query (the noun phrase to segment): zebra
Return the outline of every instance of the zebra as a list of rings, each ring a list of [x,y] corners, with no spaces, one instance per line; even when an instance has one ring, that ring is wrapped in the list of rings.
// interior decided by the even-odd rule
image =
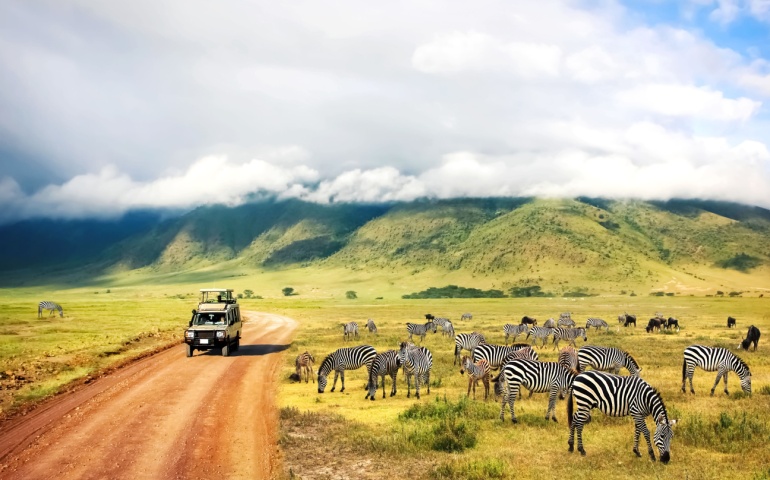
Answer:
[[[474,350],[480,345],[486,343],[484,335],[477,332],[473,332],[468,334],[463,333],[455,335],[455,348],[454,352],[455,358],[453,365],[460,363],[460,354],[463,349],[468,350],[473,357]]]
[[[484,359],[488,361],[491,369],[498,370],[504,363],[506,358],[513,352],[526,348],[531,348],[527,343],[518,343],[507,346],[490,344],[481,344],[473,351],[472,358],[474,363],[481,359]]]
[[[472,320],[472,314],[466,312],[461,315],[461,321],[468,320]]]
[[[483,382],[485,389],[485,402],[488,398],[489,392],[489,386],[490,368],[489,364],[486,360],[482,359],[475,363],[467,356],[463,356],[462,358],[460,374],[464,374],[467,370],[469,379],[467,396],[470,396],[471,388],[473,388],[474,400],[476,399],[475,394],[476,386],[479,380]]]
[[[296,375],[301,383],[302,376],[303,372],[305,375],[306,384],[313,375],[313,365],[315,360],[312,354],[307,351],[297,356],[295,360]]]
[[[442,332],[442,336],[446,335],[447,336],[451,338],[455,337],[455,331],[453,326],[451,322],[447,322],[447,324]]]
[[[371,318],[369,318],[366,325],[369,332],[369,333],[378,334],[378,331],[376,326],[374,322]]]
[[[578,371],[578,356],[577,351],[573,347],[568,345],[560,350],[557,362],[562,365],[569,369],[573,369]]]
[[[625,323],[626,319],[626,313],[618,315],[617,320],[618,318],[618,323],[621,324]]]
[[[507,346],[509,337],[513,337],[512,341],[515,342],[518,335],[528,332],[530,326],[526,324],[505,324],[503,329],[505,336],[505,343]]]
[[[586,329],[581,327],[576,328],[557,328],[553,330],[553,338],[552,342],[554,345],[554,349],[558,348],[559,341],[563,339],[568,341],[572,346],[576,346],[575,342],[578,337],[582,337],[584,341],[587,341]]]
[[[357,322],[349,322],[345,324],[342,324],[343,328],[343,336],[344,340],[352,339],[354,337],[358,338],[358,326]]]
[[[49,310],[48,318],[54,315],[54,311],[58,310],[60,317],[63,318],[63,311],[62,307],[58,304],[54,302],[50,301],[41,301],[38,306],[38,318],[42,318],[42,310]]]
[[[583,447],[582,432],[585,425],[590,422],[592,409],[597,408],[607,415],[618,417],[632,415],[635,427],[633,452],[641,458],[638,446],[640,434],[644,434],[648,447],[648,453],[654,462],[655,456],[650,438],[650,433],[644,420],[649,414],[655,419],[656,429],[653,437],[663,463],[670,462],[670,443],[673,436],[672,426],[678,421],[669,419],[664,403],[659,392],[642,379],[634,376],[621,376],[599,371],[589,371],[577,375],[572,384],[572,392],[568,400],[567,411],[570,432],[568,442],[570,453],[574,448],[574,434],[577,429],[578,450],[584,457],[586,453]],[[573,406],[573,396],[577,405],[577,412]]]
[[[625,367],[632,376],[639,376],[641,369],[635,359],[628,353],[620,349],[612,347],[592,346],[584,346],[578,350],[578,371],[583,372],[589,365],[596,370],[600,370],[609,371],[615,374],[619,373],[621,367]]]
[[[741,359],[725,348],[711,347],[700,345],[692,345],[684,349],[684,358],[682,370],[682,393],[686,392],[685,387],[686,379],[689,379],[691,393],[695,394],[692,383],[693,374],[696,366],[708,371],[718,371],[716,380],[711,390],[712,397],[721,377],[724,377],[724,392],[728,395],[727,384],[727,373],[732,370],[739,376],[742,390],[747,394],[751,394],[751,374],[748,365]]]
[[[420,400],[420,386],[423,381],[427,386],[427,393],[430,394],[430,371],[432,367],[433,360],[431,352],[426,347],[419,347],[411,345],[406,342],[400,343],[399,357],[405,369],[408,389],[407,398],[411,397],[411,377],[414,376],[415,382],[416,398]]]
[[[542,343],[541,347],[544,346],[549,335],[552,335],[555,329],[553,328],[540,327],[534,326],[529,329],[527,336],[525,339],[526,341],[531,335],[533,339],[533,345],[537,344],[536,343],[537,339],[542,339]]]
[[[340,392],[344,392],[345,388],[345,370],[355,370],[366,364],[368,372],[376,355],[376,351],[372,346],[366,345],[360,345],[355,347],[341,348],[335,351],[326,357],[321,364],[318,370],[318,393],[323,394],[327,383],[327,377],[333,369],[335,373],[332,392],[335,390],[338,377],[341,376],[342,388]]]
[[[424,324],[405,323],[407,327],[407,331],[409,334],[409,340],[411,341],[414,334],[420,335],[420,341],[424,341],[426,334],[430,329],[435,334],[437,330],[436,324],[431,321]]]
[[[546,328],[556,328],[556,321],[552,318],[550,318],[544,322],[543,327]]]
[[[568,316],[566,317],[560,317],[557,323],[557,327],[574,327],[576,326],[575,321],[571,319],[572,318]]]
[[[450,324],[452,323],[447,318],[441,317],[434,317],[434,318],[430,320],[438,327],[442,327],[442,332],[445,332]]]
[[[389,350],[382,353],[378,353],[375,357],[370,368],[369,377],[368,393],[364,399],[370,398],[374,402],[380,376],[382,378],[383,400],[385,397],[385,377],[390,375],[392,382],[391,397],[395,395],[397,390],[396,381],[398,371],[402,364],[398,354],[395,350]]]
[[[598,318],[588,317],[585,328],[587,331],[591,327],[595,327],[596,330],[600,330],[601,328],[605,328],[608,332],[609,328],[608,323],[602,319]]]
[[[498,376],[491,381],[498,383],[504,383],[504,389],[506,393],[501,404],[500,418],[503,422],[506,402],[510,410],[512,423],[518,423],[514,410],[514,403],[519,394],[522,385],[530,390],[530,395],[535,392],[541,393],[549,391],[549,403],[545,418],[557,422],[554,410],[557,397],[564,398],[565,392],[569,392],[577,372],[573,370],[572,371],[555,362],[540,362],[524,359],[517,359],[505,365]]]

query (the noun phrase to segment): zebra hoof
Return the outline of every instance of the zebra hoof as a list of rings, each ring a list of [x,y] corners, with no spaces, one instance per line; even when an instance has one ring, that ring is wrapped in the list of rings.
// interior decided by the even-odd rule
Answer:
[[[558,419],[557,421],[556,417],[552,417],[552,421],[555,423],[558,423]]]
[[[586,451],[581,447],[577,450],[580,452],[581,456],[586,456]]]
[[[417,393],[416,397],[419,401],[420,398],[420,395],[418,394]]]
[[[635,448],[634,447],[633,452],[637,457],[641,457],[641,455],[637,448]]]
[[[334,387],[329,391],[334,392],[336,388],[336,387]]]
[[[372,401],[375,401],[375,397],[371,396],[373,397],[370,397],[371,402]]]
[[[729,396],[729,392],[726,390],[724,390],[724,393]]]
[[[570,442],[568,442],[568,452],[573,453],[574,451],[574,443]]]
[[[518,422],[518,420],[514,418],[511,419],[513,420],[511,420],[513,424],[517,424]]]

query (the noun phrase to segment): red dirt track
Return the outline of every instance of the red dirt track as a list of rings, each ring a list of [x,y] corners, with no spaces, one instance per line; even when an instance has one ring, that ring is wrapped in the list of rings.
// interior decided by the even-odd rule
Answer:
[[[212,479],[268,479],[281,475],[277,443],[278,418],[275,402],[283,351],[290,345],[297,323],[289,318],[257,312],[244,312],[245,320],[240,350],[225,358],[218,351],[196,352],[194,358],[187,358],[182,344],[136,362],[70,393],[58,397],[27,414],[0,426],[0,479]]]

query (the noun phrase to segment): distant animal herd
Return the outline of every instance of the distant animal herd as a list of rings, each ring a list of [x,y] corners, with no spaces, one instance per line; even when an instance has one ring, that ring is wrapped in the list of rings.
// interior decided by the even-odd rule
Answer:
[[[609,324],[601,318],[589,317],[584,327],[577,327],[570,312],[546,320],[540,327],[536,318],[524,316],[519,324],[504,324],[505,345],[489,344],[482,332],[457,333],[449,319],[426,313],[424,323],[406,323],[407,340],[400,343],[397,349],[378,353],[372,346],[366,345],[339,348],[323,359],[317,372],[317,391],[324,394],[330,372],[335,371],[331,391],[335,392],[338,376],[341,380],[341,392],[345,391],[345,372],[366,366],[368,374],[365,399],[375,400],[377,388],[382,388],[382,398],[386,397],[385,378],[391,377],[391,397],[397,394],[396,377],[401,370],[407,379],[407,397],[411,397],[412,379],[417,399],[423,386],[430,394],[430,375],[434,359],[430,350],[413,342],[422,342],[427,334],[437,332],[454,337],[454,364],[460,366],[460,373],[468,375],[468,396],[475,398],[479,381],[483,384],[485,401],[489,395],[491,382],[496,397],[502,397],[500,420],[504,419],[506,404],[509,409],[512,422],[517,423],[513,406],[523,387],[531,392],[549,392],[549,401],[545,417],[557,421],[554,413],[556,399],[568,397],[569,452],[574,451],[576,434],[578,451],[585,456],[582,436],[583,428],[590,420],[590,411],[595,408],[610,416],[633,416],[635,427],[633,452],[640,457],[639,437],[644,436],[650,458],[654,461],[653,440],[662,462],[670,461],[670,444],[676,419],[670,418],[659,392],[640,377],[641,367],[630,353],[617,348],[592,345],[577,347],[576,340],[580,338],[587,342],[588,331],[609,331]],[[748,364],[727,349],[702,345],[692,345],[684,348],[681,391],[685,394],[687,380],[693,394],[692,378],[696,367],[718,374],[711,390],[712,396],[722,378],[727,395],[727,375],[731,370],[739,377],[742,390],[751,395],[751,374]],[[295,359],[296,372],[290,377],[297,381],[313,379],[314,356],[306,351]],[[648,321],[646,332],[651,333],[666,330],[679,332],[681,327],[678,319],[658,313]],[[541,362],[532,346],[544,347],[549,337],[555,350],[562,340],[568,344],[559,351],[558,362]],[[757,349],[760,333],[758,328],[751,325],[744,340],[738,345],[738,349]],[[349,322],[342,325],[344,342],[358,338],[358,323]],[[637,327],[637,317],[625,312],[618,316],[618,325]],[[657,425],[652,440],[643,419],[651,415]],[[378,334],[377,327],[372,319],[368,319],[366,326],[370,334]],[[727,328],[736,327],[736,319],[728,316]],[[532,338],[532,343],[515,343],[518,336],[525,335],[524,342]],[[468,322],[474,317],[465,312],[459,320]],[[619,375],[621,368],[629,371],[628,377]],[[492,379],[492,371],[500,372]]]

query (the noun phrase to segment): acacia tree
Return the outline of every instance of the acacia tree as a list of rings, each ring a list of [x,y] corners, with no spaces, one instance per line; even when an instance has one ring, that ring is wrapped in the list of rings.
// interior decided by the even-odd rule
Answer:
[[[294,289],[291,287],[286,287],[282,289],[282,294],[283,292],[284,296],[290,296],[294,294]]]
[[[351,290],[352,291],[347,291],[345,294],[347,299],[357,299],[357,295],[356,292]]]

